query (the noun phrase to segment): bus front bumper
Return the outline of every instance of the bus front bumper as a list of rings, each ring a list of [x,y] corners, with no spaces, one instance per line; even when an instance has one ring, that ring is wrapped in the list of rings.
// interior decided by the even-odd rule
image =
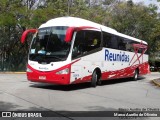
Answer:
[[[27,79],[32,82],[48,83],[55,84],[63,85],[67,85],[70,84],[70,66],[65,66],[56,70],[52,71],[39,71],[34,69],[30,66],[28,64],[27,69],[30,69],[28,70],[27,71]],[[64,69],[68,69],[69,70],[67,74],[62,74],[57,71],[60,71]]]

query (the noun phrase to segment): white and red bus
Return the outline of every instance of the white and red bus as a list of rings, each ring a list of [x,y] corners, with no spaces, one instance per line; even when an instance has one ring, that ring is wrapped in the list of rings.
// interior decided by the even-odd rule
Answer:
[[[105,26],[84,19],[73,17],[61,17],[59,18],[52,19],[41,25],[38,29],[33,29],[27,30],[22,34],[21,42],[24,43],[26,38],[27,34],[31,32],[35,34],[34,35],[30,47],[29,51],[27,69],[27,77],[29,81],[36,82],[40,82],[66,85],[71,84],[86,82],[91,82],[91,86],[96,86],[100,81],[105,80],[122,78],[126,78],[130,77],[136,80],[138,76],[146,74],[150,72],[149,69],[147,50],[147,42],[120,33],[115,30]]]

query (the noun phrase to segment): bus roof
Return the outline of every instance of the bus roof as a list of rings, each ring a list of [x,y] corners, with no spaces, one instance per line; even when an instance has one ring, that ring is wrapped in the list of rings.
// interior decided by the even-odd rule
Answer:
[[[43,24],[38,28],[41,28],[55,26],[63,26],[76,27],[80,27],[84,26],[93,27],[109,33],[120,36],[121,37],[127,38],[138,42],[142,42],[143,44],[147,44],[147,42],[143,41],[133,37],[117,32],[116,30],[109,27],[107,27],[103,25],[101,25],[97,23],[87,20],[81,18],[73,17],[58,17],[60,18],[55,18],[50,20]]]

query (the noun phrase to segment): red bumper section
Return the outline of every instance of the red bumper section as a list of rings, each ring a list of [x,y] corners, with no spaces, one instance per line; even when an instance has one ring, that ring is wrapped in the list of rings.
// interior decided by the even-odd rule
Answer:
[[[27,73],[27,79],[30,81],[34,82],[49,83],[62,85],[66,85],[70,84],[70,73],[71,65],[67,65],[60,68],[52,71],[48,71],[44,72],[45,71],[39,71],[34,69],[29,65],[26,66],[32,71],[28,72]],[[68,74],[58,74],[56,73],[62,70],[66,69],[67,67],[69,70]]]

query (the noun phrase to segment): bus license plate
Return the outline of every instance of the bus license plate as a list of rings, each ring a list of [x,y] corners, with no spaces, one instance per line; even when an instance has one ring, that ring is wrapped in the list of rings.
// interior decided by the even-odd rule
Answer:
[[[39,79],[42,80],[46,80],[46,76],[39,76]]]

